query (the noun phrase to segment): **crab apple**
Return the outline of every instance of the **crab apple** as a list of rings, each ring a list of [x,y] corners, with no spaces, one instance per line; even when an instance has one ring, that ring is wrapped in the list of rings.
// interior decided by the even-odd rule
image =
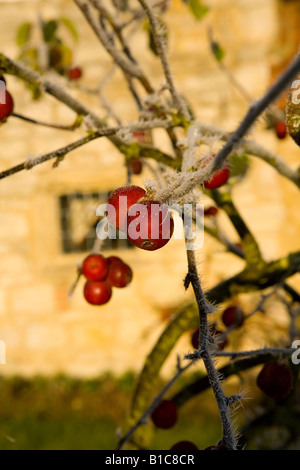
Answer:
[[[116,262],[123,262],[122,259],[116,256],[111,256],[107,258],[108,267],[109,266],[110,266],[111,263]]]
[[[204,210],[204,215],[207,216],[213,216],[217,215],[218,211],[218,208],[213,206],[211,206],[205,209]]]
[[[271,398],[277,400],[281,399],[286,398],[291,390],[292,386],[293,379],[291,370],[286,364],[274,361],[265,364],[261,370],[257,377],[257,385],[261,391]]]
[[[172,236],[174,229],[174,221],[167,205],[151,200],[144,200],[130,207],[126,220],[126,231],[128,240],[135,246],[145,250],[152,251],[156,250],[165,246]]]
[[[239,306],[237,305],[233,305],[228,307],[223,311],[222,316],[222,320],[225,326],[230,327],[230,326],[241,327],[244,321],[244,317],[245,317],[243,309]]]
[[[143,164],[141,160],[139,159],[135,159],[130,162],[130,170],[132,174],[137,175],[141,174],[143,169]]]
[[[287,134],[287,130],[286,123],[283,121],[278,121],[275,125],[275,132],[278,139],[283,139],[285,138]]]
[[[84,286],[84,297],[89,304],[96,305],[102,305],[107,303],[110,299],[112,295],[112,288],[110,284],[106,280],[102,281],[97,281],[87,280]]]
[[[71,80],[77,80],[81,78],[82,76],[82,71],[81,67],[77,66],[73,66],[68,69],[68,78]]]
[[[199,348],[199,328],[198,328],[192,332],[191,339],[191,343],[195,350],[198,350]]]
[[[192,442],[190,441],[184,440],[176,443],[169,449],[172,450],[199,450],[197,446]]]
[[[0,100],[0,122],[6,120],[13,112],[14,106],[14,102],[11,94],[6,90],[5,91],[5,103],[2,103]]]
[[[121,288],[126,287],[132,280],[133,274],[131,268],[125,263],[121,261],[114,261],[110,263],[108,271],[107,279],[111,286]]]
[[[228,341],[223,331],[215,329],[214,331],[213,329],[213,335],[216,341],[216,342],[218,349],[218,350],[222,350],[228,345]]]
[[[136,185],[126,185],[128,186],[123,186],[116,189],[111,193],[108,199],[108,213],[107,217],[110,224],[119,230],[124,231],[126,230],[125,223],[128,211],[131,206],[136,203],[142,198],[146,197],[146,191],[142,188]],[[111,206],[115,210],[109,210]]]
[[[82,273],[87,279],[97,281],[101,281],[105,279],[108,273],[108,263],[105,257],[100,254],[89,254],[84,260],[82,264]]]
[[[216,340],[218,350],[222,350],[228,345],[228,341],[223,331],[215,329],[212,329],[212,334]],[[199,349],[199,328],[198,328],[192,333],[191,338],[191,343],[195,350]]]
[[[210,190],[218,188],[227,183],[228,180],[230,175],[230,169],[228,164],[225,164],[225,166],[219,170],[216,171],[208,180],[204,182],[204,186],[206,189],[210,189]]]
[[[173,427],[177,421],[177,407],[174,401],[165,399],[160,402],[160,403],[154,410],[151,414],[151,418],[153,423],[157,428],[168,429]]]
[[[145,141],[146,136],[145,131],[134,131],[133,133],[133,137],[140,143],[144,143]]]

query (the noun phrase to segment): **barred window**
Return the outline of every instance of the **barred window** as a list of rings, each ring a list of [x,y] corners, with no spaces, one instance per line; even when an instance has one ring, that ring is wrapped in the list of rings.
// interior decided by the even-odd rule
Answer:
[[[61,231],[61,239],[62,251],[65,253],[72,253],[90,251],[93,247],[97,237],[96,230],[97,225],[102,218],[96,215],[96,210],[99,204],[104,204],[107,202],[110,192],[85,193],[81,192],[74,192],[59,196],[60,221]],[[115,239],[109,237],[104,240],[100,250],[127,249],[131,249],[135,247],[126,239],[120,238],[117,231],[117,238]]]

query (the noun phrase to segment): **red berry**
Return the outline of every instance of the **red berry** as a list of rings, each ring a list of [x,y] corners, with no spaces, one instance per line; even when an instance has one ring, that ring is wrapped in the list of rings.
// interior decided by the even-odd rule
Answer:
[[[212,331],[212,335],[213,335],[216,341],[217,347],[218,345],[218,350],[222,350],[227,346],[228,342],[227,338],[226,337],[222,331],[220,330],[213,329]],[[194,348],[194,349],[198,350],[199,348],[199,328],[197,328],[192,334],[191,339],[191,343]]]
[[[146,191],[142,188],[138,186],[134,185],[129,185],[127,186],[119,187],[111,193],[108,199],[108,213],[107,217],[110,224],[115,227],[119,230],[126,231],[125,223],[128,211],[131,206],[136,203],[142,198],[146,197]]]
[[[2,103],[0,100],[0,122],[3,121],[12,114],[14,107],[14,102],[12,97],[10,93],[6,90],[5,91],[5,103]]]
[[[151,418],[153,422],[156,427],[164,429],[168,429],[174,426],[177,420],[177,407],[174,401],[165,399],[160,402],[160,403],[151,414]]]
[[[264,393],[271,398],[276,399],[274,400],[282,399],[288,396],[289,392],[291,391],[293,379],[291,369],[285,364],[274,361],[265,364],[261,370],[257,377],[257,385],[260,389]]]
[[[165,246],[172,236],[174,229],[174,220],[166,204],[160,204],[159,202],[150,200],[145,200],[130,207],[126,221],[127,235],[128,240],[134,245],[144,250],[153,251]]]
[[[213,335],[216,341],[217,347],[218,345],[218,350],[222,350],[228,345],[228,341],[226,336],[225,336],[223,331],[219,330],[214,330],[213,333]]]
[[[108,273],[107,279],[110,284],[115,287],[121,288],[125,287],[131,282],[133,275],[131,268],[128,265],[121,261],[115,261],[110,263]]]
[[[134,159],[130,164],[130,170],[133,174],[137,175],[141,174],[143,167],[142,161],[139,159]]]
[[[145,141],[146,136],[144,131],[134,131],[133,134],[134,138],[140,143],[144,143]]]
[[[199,348],[199,328],[195,329],[191,336],[191,343],[194,348],[194,349],[198,350]]]
[[[229,327],[234,325],[236,327],[241,327],[244,321],[244,312],[242,308],[238,306],[232,305],[234,306],[230,306],[224,310],[222,316],[222,320],[225,326]]]
[[[218,170],[214,173],[210,179],[204,182],[204,187],[207,189],[211,189],[209,190],[215,189],[223,185],[228,181],[230,174],[230,170],[228,165],[227,165],[222,168],[222,169]]]
[[[111,256],[107,258],[108,267],[111,263],[116,262],[123,262],[122,259],[116,256]]]
[[[285,138],[287,134],[287,129],[286,124],[284,121],[280,121],[275,124],[275,132],[278,139],[283,139]]]
[[[109,283],[105,280],[106,281],[97,281],[87,280],[84,287],[84,296],[87,302],[93,305],[102,305],[107,303],[110,299],[112,295],[112,288]]]
[[[82,267],[82,273],[86,278],[90,280],[101,281],[105,279],[108,273],[108,263],[106,259],[102,255],[98,254],[92,254],[87,256],[83,262]]]
[[[172,450],[198,450],[198,448],[193,442],[189,441],[180,441],[176,443],[169,449]]]
[[[204,215],[211,216],[215,216],[218,212],[218,208],[216,207],[213,206],[209,207],[205,209],[204,210]]]
[[[68,69],[68,76],[70,80],[78,80],[82,75],[82,70],[81,68],[77,66],[74,66]]]

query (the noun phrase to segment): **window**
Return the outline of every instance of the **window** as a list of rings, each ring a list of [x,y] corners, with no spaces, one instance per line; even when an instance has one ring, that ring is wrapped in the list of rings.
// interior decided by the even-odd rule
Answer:
[[[96,215],[96,210],[99,204],[104,204],[108,201],[109,192],[95,193],[89,193],[73,192],[75,193],[63,194],[59,198],[62,252],[67,253],[74,253],[78,252],[91,251],[97,238],[96,227],[101,218]],[[117,233],[117,239],[112,239],[108,238],[104,240],[100,250],[125,249],[134,248],[132,244],[126,239],[119,238]]]

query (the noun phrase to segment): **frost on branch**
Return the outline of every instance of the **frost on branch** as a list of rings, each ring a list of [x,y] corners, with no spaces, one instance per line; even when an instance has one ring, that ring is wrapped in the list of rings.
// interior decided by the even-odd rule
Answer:
[[[145,186],[154,196],[156,200],[170,204],[170,205],[177,204],[181,205],[193,202],[199,201],[202,193],[199,186],[209,179],[212,173],[214,152],[212,151],[213,145],[219,138],[216,136],[207,137],[202,134],[201,127],[197,122],[188,127],[186,136],[179,144],[183,151],[182,167],[180,172],[176,172],[170,169],[165,169],[164,177],[166,184],[163,188],[158,188],[152,181],[146,181]],[[206,151],[202,151],[202,144],[206,144]]]

